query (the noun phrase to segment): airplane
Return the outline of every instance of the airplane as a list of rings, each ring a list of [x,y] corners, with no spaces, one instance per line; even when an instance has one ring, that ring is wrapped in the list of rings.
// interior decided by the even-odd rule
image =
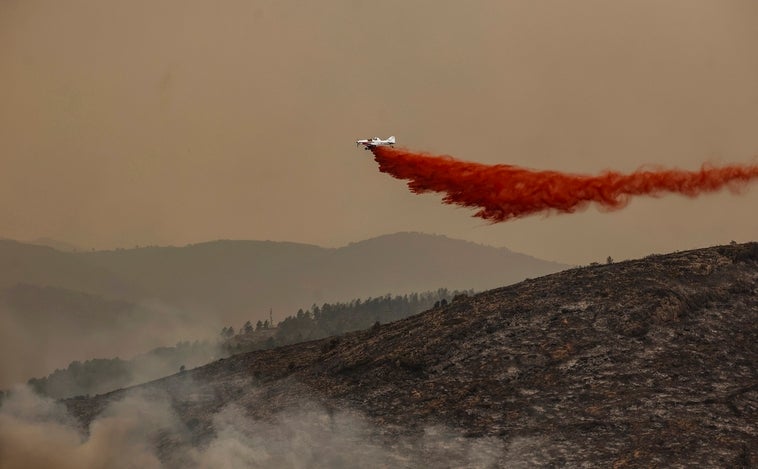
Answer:
[[[391,136],[385,140],[378,137],[374,137],[370,139],[361,139],[356,141],[356,146],[363,145],[365,150],[369,150],[377,146],[393,146],[396,142],[395,136]]]

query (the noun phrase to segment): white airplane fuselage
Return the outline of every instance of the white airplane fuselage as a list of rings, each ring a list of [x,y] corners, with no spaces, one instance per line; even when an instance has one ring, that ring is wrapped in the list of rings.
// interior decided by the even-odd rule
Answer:
[[[394,136],[391,136],[385,140],[376,137],[369,139],[361,139],[356,141],[356,146],[360,145],[364,145],[364,149],[369,150],[374,147],[379,146],[391,146],[395,144],[396,140]]]

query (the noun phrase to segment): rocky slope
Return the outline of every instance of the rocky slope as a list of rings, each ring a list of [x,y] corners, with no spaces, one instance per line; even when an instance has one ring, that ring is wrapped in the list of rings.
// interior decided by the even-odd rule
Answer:
[[[456,430],[464,439],[502,442],[502,450],[486,464],[589,467],[758,467],[758,243],[683,252],[608,265],[570,270],[464,298],[404,320],[339,337],[236,356],[129,390],[65,402],[85,428],[109,404],[132,392],[167,395],[186,432],[164,432],[154,440],[165,462],[187,445],[202,447],[218,435],[215,416],[230,405],[255,421],[266,422],[307,400],[335,412],[342,408],[361,413],[376,430],[374,437],[388,446],[436,425]]]

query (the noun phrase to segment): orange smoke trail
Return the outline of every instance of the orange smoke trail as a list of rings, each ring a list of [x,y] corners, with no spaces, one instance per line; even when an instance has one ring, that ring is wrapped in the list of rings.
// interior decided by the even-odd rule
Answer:
[[[659,196],[664,193],[677,193],[693,197],[705,192],[712,192],[727,187],[736,193],[747,183],[758,178],[758,165],[730,165],[719,167],[704,164],[699,171],[655,168],[637,171],[629,174],[607,171],[596,176],[571,174],[554,171],[537,171],[509,165],[489,165],[460,161],[448,156],[436,156],[383,146],[371,148],[381,171],[408,182],[408,186],[413,193],[439,192],[444,194],[444,203],[480,209],[474,215],[494,223],[501,222],[540,212],[555,210],[564,213],[572,213],[594,202],[609,210],[624,208],[632,196],[641,195]]]

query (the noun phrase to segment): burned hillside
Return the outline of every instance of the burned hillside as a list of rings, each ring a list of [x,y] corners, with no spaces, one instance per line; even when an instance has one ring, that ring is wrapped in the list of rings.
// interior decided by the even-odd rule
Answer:
[[[109,404],[131,393],[166,396],[182,424],[183,432],[163,432],[153,440],[163,461],[172,461],[182,447],[202,447],[220,433],[214,416],[231,406],[254,422],[271,422],[276,416],[309,401],[333,413],[346,409],[361,413],[376,431],[373,436],[387,446],[436,426],[454,429],[464,438],[500,440],[503,449],[490,464],[619,467],[659,466],[746,467],[758,465],[758,369],[758,243],[749,243],[688,251],[611,264],[574,269],[467,297],[403,320],[336,337],[238,355],[144,385],[99,396],[73,398],[64,403],[85,429]]]

